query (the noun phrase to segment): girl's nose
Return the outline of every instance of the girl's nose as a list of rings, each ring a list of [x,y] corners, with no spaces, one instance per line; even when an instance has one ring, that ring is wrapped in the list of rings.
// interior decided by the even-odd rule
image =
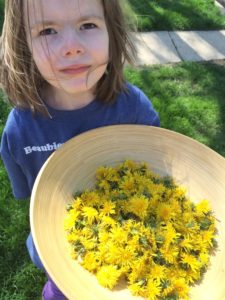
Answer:
[[[83,43],[81,38],[78,33],[75,32],[75,31],[67,33],[64,37],[63,42],[63,44],[61,50],[61,52],[62,56],[66,57],[70,57],[78,55],[82,55],[85,51],[84,43]]]

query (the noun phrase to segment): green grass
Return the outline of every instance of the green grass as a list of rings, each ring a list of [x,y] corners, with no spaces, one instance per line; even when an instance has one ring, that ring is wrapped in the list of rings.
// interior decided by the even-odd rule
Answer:
[[[225,16],[221,15],[219,8],[214,5],[214,0],[127,0],[123,0],[122,3],[125,7],[126,14],[129,16],[130,22],[137,24],[138,29],[142,31],[163,30],[212,30],[225,29]],[[0,0],[0,28],[1,28],[3,21],[4,0]]]
[[[44,281],[44,275],[31,264],[26,250],[25,243],[26,236],[28,235],[29,229],[29,222],[28,218],[29,214],[29,201],[15,201],[12,195],[8,179],[5,171],[2,162],[0,164],[0,180],[1,184],[0,195],[0,230],[1,234],[0,239],[0,251],[1,255],[0,262],[1,267],[0,270],[0,287],[1,285],[0,296],[0,300],[21,300],[40,299],[40,291]]]
[[[30,230],[29,227],[29,201],[15,201],[12,194],[8,178],[2,162],[0,160],[0,180],[1,184],[0,193],[0,264],[0,300],[40,300],[41,290],[44,283],[45,277],[42,272],[35,268],[31,263],[26,249],[25,242],[27,236]],[[0,92],[0,135],[1,135],[10,107],[2,100],[3,96]]]
[[[187,62],[171,66],[157,66],[150,68],[143,68],[138,71],[130,69],[127,72],[127,78],[145,91],[152,100],[156,109],[159,113],[161,120],[161,126],[187,135],[205,144],[225,157],[225,104],[224,100],[225,90],[224,80],[225,76],[225,67],[210,63],[193,63]]]
[[[0,0],[0,32],[1,34],[1,29],[3,24],[4,16],[4,0]]]
[[[161,30],[210,30],[225,29],[225,16],[221,15],[219,8],[214,5],[214,0],[127,0],[126,9],[134,22],[135,14],[137,17],[137,23],[138,29],[142,31]]]
[[[157,66],[146,68],[142,68],[138,70],[126,69],[126,75],[128,80],[137,85],[151,98],[160,116],[162,126],[187,135],[207,145],[225,157],[225,104],[224,100],[225,90],[224,80],[225,76],[225,67],[209,63],[181,63],[175,65]],[[1,184],[0,195],[0,250],[1,256],[0,267],[0,300],[40,300],[42,287],[46,278],[43,273],[35,268],[30,261],[25,246],[25,241],[29,231],[29,201],[14,201],[8,179],[2,163],[0,163],[0,180]],[[1,132],[5,122],[9,108],[1,99],[0,101],[0,126]]]

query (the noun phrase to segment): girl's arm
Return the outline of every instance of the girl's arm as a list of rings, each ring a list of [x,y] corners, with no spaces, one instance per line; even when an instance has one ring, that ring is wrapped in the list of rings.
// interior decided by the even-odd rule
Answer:
[[[18,199],[24,199],[30,197],[30,190],[28,186],[27,180],[21,168],[16,162],[12,154],[9,149],[8,144],[8,138],[6,132],[3,132],[0,151],[1,157],[9,177],[14,197]]]

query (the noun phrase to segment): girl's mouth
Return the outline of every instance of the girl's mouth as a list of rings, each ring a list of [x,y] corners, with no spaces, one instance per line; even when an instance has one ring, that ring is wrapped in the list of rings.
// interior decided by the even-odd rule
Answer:
[[[59,70],[62,73],[70,75],[74,75],[83,73],[88,71],[90,67],[89,65],[72,65],[68,66]]]

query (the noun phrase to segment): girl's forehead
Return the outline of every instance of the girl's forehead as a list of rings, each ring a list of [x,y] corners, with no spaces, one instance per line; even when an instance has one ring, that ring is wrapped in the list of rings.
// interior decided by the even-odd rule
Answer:
[[[82,17],[90,16],[94,16],[99,17],[104,19],[104,13],[101,0],[41,0],[26,0],[24,3],[24,14],[25,18],[29,18],[29,23],[44,20],[54,21],[55,20],[61,21],[66,20],[71,20]]]

